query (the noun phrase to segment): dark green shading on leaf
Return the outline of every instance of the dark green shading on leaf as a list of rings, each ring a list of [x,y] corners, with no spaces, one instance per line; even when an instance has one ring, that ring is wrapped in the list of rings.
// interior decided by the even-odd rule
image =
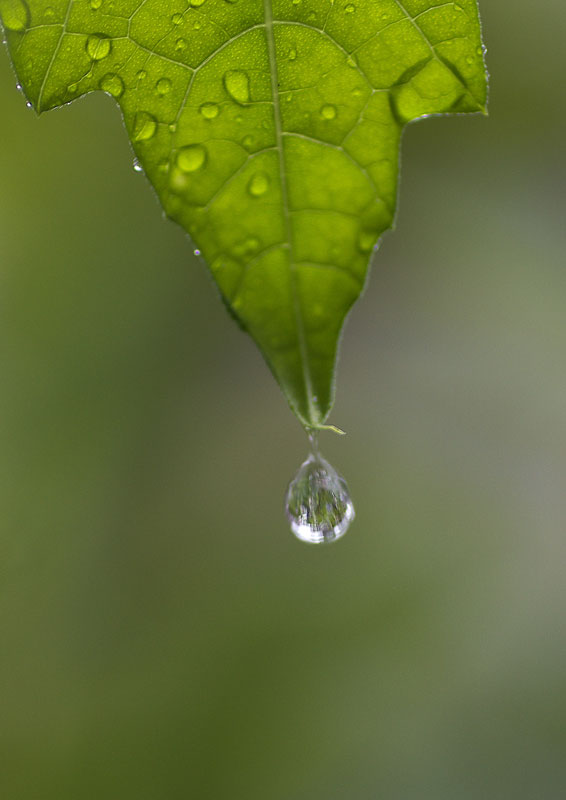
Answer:
[[[203,254],[231,312],[256,341],[299,419],[308,426],[322,425],[332,406],[336,347],[345,316],[362,289],[376,240],[392,225],[395,210],[400,136],[405,123],[428,114],[484,111],[486,99],[486,78],[476,0],[434,4],[424,0],[177,0],[0,0],[0,12],[14,65],[26,95],[38,112],[54,108],[90,91],[104,90],[119,102],[136,156],[157,192],[168,215],[184,227]]]

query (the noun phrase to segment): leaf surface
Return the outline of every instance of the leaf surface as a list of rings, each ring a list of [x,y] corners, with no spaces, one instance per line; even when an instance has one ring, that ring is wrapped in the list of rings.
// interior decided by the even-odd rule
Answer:
[[[93,90],[104,90],[119,102],[136,157],[156,190],[167,214],[183,226],[203,254],[231,312],[256,341],[299,419],[307,426],[322,425],[331,409],[336,349],[345,316],[363,288],[371,254],[380,236],[392,225],[396,203],[400,136],[405,123],[428,114],[484,111],[486,100],[486,76],[476,0],[432,4],[425,0],[110,0],[0,0],[0,12],[14,65],[26,95],[39,114]]]

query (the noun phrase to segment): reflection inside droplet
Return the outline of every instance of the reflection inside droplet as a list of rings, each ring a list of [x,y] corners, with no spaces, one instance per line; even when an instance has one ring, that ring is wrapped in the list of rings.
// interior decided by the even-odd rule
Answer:
[[[301,466],[288,488],[285,501],[285,510],[290,523],[292,532],[303,541],[311,543],[321,543],[333,541],[341,537],[348,529],[355,516],[355,512],[346,482],[339,474],[320,454],[315,446],[308,458]]]

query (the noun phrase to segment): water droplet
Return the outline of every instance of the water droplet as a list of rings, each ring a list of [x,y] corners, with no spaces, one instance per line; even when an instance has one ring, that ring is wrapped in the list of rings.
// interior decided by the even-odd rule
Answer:
[[[285,500],[285,508],[292,530],[296,537],[306,542],[315,544],[334,541],[346,533],[355,515],[354,509],[346,483],[339,473],[315,450],[301,466],[288,488]]]
[[[137,159],[134,159],[133,163],[133,167],[134,171],[138,173],[142,173],[143,172],[143,168],[142,167]]]
[[[373,250],[376,238],[376,234],[372,231],[366,230],[362,230],[359,234],[357,242],[359,250],[363,253],[368,253]]]
[[[242,144],[246,149],[250,148],[253,144],[253,137],[250,135],[246,135],[242,140]]]
[[[33,106],[32,102],[28,100],[27,102],[26,100],[26,107],[29,109],[31,109]]]
[[[200,113],[204,118],[209,120],[213,119],[217,117],[219,113],[219,108],[217,104],[212,102],[208,102],[201,105],[199,109]]]
[[[203,5],[205,1],[206,0],[190,0],[190,6],[195,7],[199,7]]]
[[[229,70],[224,75],[224,85],[226,90],[232,99],[239,104],[244,104],[250,101],[250,95],[249,76],[244,70]]]
[[[354,13],[356,9],[354,5],[353,4],[349,4],[345,6],[344,11],[349,14]]]
[[[176,26],[181,24],[183,20],[183,15],[180,13],[176,13],[172,15],[171,20],[172,24],[176,25]]]
[[[124,85],[120,77],[114,73],[108,73],[100,80],[100,88],[114,97],[117,98],[121,97],[124,91]]]
[[[270,179],[266,172],[256,172],[248,183],[248,192],[254,197],[260,197],[266,193],[269,187]]]
[[[255,254],[259,250],[261,243],[256,237],[248,237],[248,238],[235,244],[232,250],[232,255],[238,259],[247,258]]]
[[[11,0],[8,2],[3,2],[1,6],[1,16],[4,27],[8,30],[22,32],[28,28],[30,24],[30,12],[27,3],[23,0]]]
[[[90,5],[91,9],[95,11],[100,9],[102,5],[103,1],[104,0],[90,0]]]
[[[136,141],[146,141],[150,139],[155,135],[157,128],[157,121],[152,115],[144,111],[140,111],[135,116],[133,130],[133,139]]]
[[[104,34],[93,34],[87,38],[86,45],[86,49],[87,53],[92,60],[97,61],[106,58],[110,53],[112,49],[112,40]]]
[[[176,122],[173,122],[168,125],[168,129],[172,135],[173,134],[175,133],[177,129],[177,125]]]
[[[199,257],[201,255],[201,251],[197,248],[198,249],[194,249],[193,254],[194,252],[194,256]]]
[[[146,71],[142,69],[137,72],[135,78],[139,81],[143,80],[147,77],[147,73]]]
[[[337,114],[336,107],[330,104],[327,104],[322,106],[320,110],[320,114],[322,118],[327,120],[331,120],[335,118]]]
[[[296,59],[297,55],[297,51],[295,49],[291,49],[288,53],[288,59],[292,61]]]
[[[51,7],[47,7],[44,12],[45,16],[46,19],[49,20],[53,19],[55,15],[55,10]]]
[[[160,96],[164,96],[170,92],[172,87],[171,80],[165,77],[158,80],[155,86],[157,94]]]
[[[180,39],[177,39],[175,45],[175,49],[177,52],[181,52],[186,49],[187,45],[186,41],[182,38],[178,38]]]
[[[200,169],[205,165],[207,158],[207,153],[205,147],[200,144],[192,144],[181,148],[177,154],[176,163],[180,170],[186,173],[194,172]]]

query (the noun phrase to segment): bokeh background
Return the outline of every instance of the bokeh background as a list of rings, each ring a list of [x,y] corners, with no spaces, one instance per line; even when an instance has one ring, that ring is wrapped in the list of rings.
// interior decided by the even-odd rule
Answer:
[[[564,198],[566,105],[563,101],[565,4],[556,0],[535,7],[530,0],[483,0],[482,7],[491,79],[490,117],[429,119],[406,131],[397,231],[384,238],[366,294],[351,314],[343,340],[333,421],[348,431],[348,437],[324,436],[321,449],[348,479],[358,516],[346,538],[328,547],[308,547],[291,537],[281,508],[285,486],[306,454],[306,440],[253,344],[229,319],[208,276],[181,230],[164,220],[148,183],[132,170],[132,156],[117,109],[109,96],[91,96],[39,119],[26,108],[3,49],[0,58],[0,792],[8,800],[173,800],[190,797],[259,800],[558,800],[566,796],[566,304]]]

